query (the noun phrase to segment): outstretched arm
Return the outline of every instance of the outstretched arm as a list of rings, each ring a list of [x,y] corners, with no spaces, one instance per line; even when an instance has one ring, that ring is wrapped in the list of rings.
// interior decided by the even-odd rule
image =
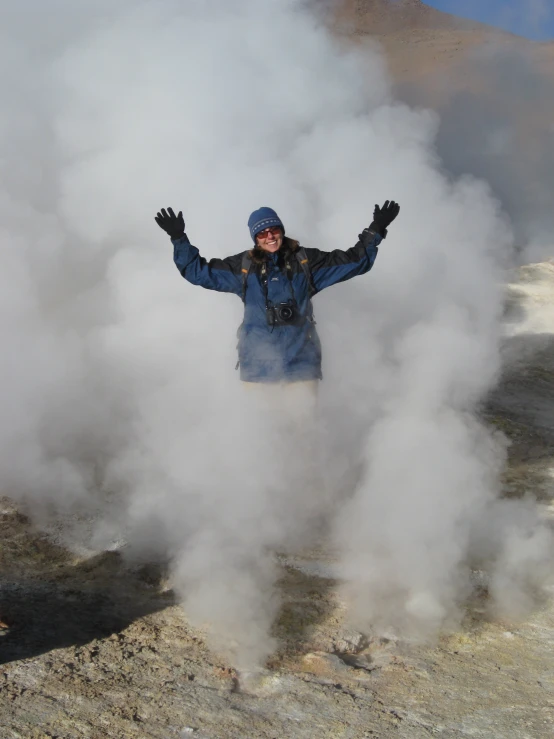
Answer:
[[[306,249],[313,280],[317,292],[330,286],[368,272],[372,267],[378,252],[378,246],[386,236],[388,227],[398,214],[400,207],[393,201],[386,201],[382,208],[375,206],[373,223],[359,235],[357,244],[346,251],[336,250],[329,252],[324,252],[317,249]]]
[[[174,261],[182,276],[192,284],[217,291],[234,293],[241,296],[242,290],[241,263],[241,255],[224,259],[213,259],[209,261],[200,256],[198,249],[191,244],[185,233],[185,226],[182,211],[176,216],[171,207],[157,213],[155,219],[158,224],[171,238],[174,248]]]
[[[378,233],[370,233],[365,244],[361,239],[351,248],[345,251],[337,250],[326,252],[315,249],[307,248],[306,252],[315,288],[317,292],[333,285],[350,279],[358,275],[364,274],[370,270],[375,260],[382,237]]]
[[[198,249],[190,243],[187,236],[183,234],[179,239],[171,239],[174,247],[174,261],[181,275],[192,284],[216,291],[234,293],[241,296],[242,290],[241,263],[241,255],[220,259],[215,258],[208,261],[200,255]]]

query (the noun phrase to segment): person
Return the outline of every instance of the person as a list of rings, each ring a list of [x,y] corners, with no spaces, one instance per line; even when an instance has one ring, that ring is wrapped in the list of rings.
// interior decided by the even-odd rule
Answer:
[[[382,239],[386,237],[388,228],[399,212],[400,206],[394,201],[387,200],[382,207],[375,205],[373,222],[359,234],[357,243],[346,251],[336,250],[328,252],[312,247],[303,247],[294,239],[286,235],[284,225],[274,209],[262,207],[254,211],[248,219],[248,226],[254,246],[233,256],[207,261],[187,238],[182,210],[176,215],[171,207],[161,209],[154,218],[157,223],[169,236],[174,246],[174,262],[182,276],[190,283],[212,290],[237,294],[244,302],[244,319],[238,331],[238,355],[241,380],[245,383],[259,383],[293,387],[300,383],[316,386],[322,378],[322,350],[315,323],[312,298],[328,287],[366,273],[372,268]]]

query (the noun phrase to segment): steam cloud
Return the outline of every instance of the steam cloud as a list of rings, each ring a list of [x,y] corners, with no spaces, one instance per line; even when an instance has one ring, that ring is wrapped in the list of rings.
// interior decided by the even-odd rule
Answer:
[[[301,546],[319,515],[331,515],[354,618],[360,623],[431,634],[456,614],[456,605],[468,588],[472,552],[482,551],[497,565],[499,601],[516,602],[528,563],[543,562],[550,543],[528,506],[512,511],[497,500],[502,447],[474,417],[475,407],[497,376],[502,264],[512,247],[511,229],[487,184],[472,178],[446,179],[434,147],[439,124],[435,115],[393,101],[384,63],[377,49],[350,51],[336,44],[307,4],[296,0],[234,0],[97,3],[80,6],[60,0],[47,12],[59,25],[43,22],[42,3],[3,4],[0,80],[4,111],[1,123],[1,326],[4,358],[0,370],[4,422],[1,427],[0,470],[3,492],[25,503],[38,521],[68,513],[74,538],[98,549],[124,537],[136,557],[170,556],[187,614],[195,623],[210,623],[213,642],[244,666],[262,661],[274,645],[267,634],[277,611],[275,550]],[[277,209],[290,233],[307,246],[348,249],[371,219],[374,202],[395,197],[403,207],[370,275],[326,291],[314,303],[326,354],[318,433],[321,486],[306,483],[306,472],[274,416],[242,396],[235,372],[235,332],[243,307],[234,296],[214,294],[186,284],[172,265],[171,245],[152,220],[157,208],[170,204],[184,210],[189,236],[206,257],[231,255],[249,247],[247,214],[264,203]],[[519,520],[538,546],[505,565],[506,530],[518,537]],[[84,513],[92,529],[76,528]],[[501,577],[517,569],[518,578]]]
[[[480,81],[492,94],[479,95],[469,90],[455,92],[441,110],[441,128],[437,140],[438,150],[449,170],[456,174],[469,172],[488,181],[513,219],[520,264],[550,257],[554,218],[550,205],[554,198],[554,162],[551,143],[553,131],[543,124],[551,118],[554,86],[550,77],[537,63],[537,53],[524,46],[512,48],[507,44],[491,44],[472,53],[462,66],[461,74]],[[522,103],[526,111],[535,112],[522,115]]]

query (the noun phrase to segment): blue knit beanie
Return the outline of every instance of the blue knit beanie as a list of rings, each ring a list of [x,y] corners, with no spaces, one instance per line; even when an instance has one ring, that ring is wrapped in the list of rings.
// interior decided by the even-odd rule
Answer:
[[[256,234],[263,230],[272,226],[279,226],[285,231],[282,221],[274,210],[268,207],[261,207],[250,215],[248,221],[248,225],[252,239],[256,244]]]

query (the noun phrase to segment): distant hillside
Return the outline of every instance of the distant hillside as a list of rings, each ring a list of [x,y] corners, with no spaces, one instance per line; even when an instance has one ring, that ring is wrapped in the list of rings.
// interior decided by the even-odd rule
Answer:
[[[371,40],[379,43],[386,55],[394,83],[396,97],[411,104],[435,108],[442,118],[437,147],[447,169],[454,174],[470,173],[488,180],[514,222],[519,243],[540,246],[532,257],[544,258],[550,255],[540,245],[552,244],[554,229],[554,151],[553,140],[554,102],[554,43],[534,42],[479,23],[471,22],[433,9],[418,0],[342,0],[333,25],[335,32],[350,43],[366,44]]]
[[[460,60],[469,50],[487,43],[508,44],[531,53],[542,70],[554,78],[554,43],[539,43],[530,41],[487,25],[460,18],[434,9],[419,0],[342,0],[337,11],[337,31],[355,37],[369,35],[378,38],[386,50],[393,73],[397,79],[417,79],[433,69],[448,67]]]

